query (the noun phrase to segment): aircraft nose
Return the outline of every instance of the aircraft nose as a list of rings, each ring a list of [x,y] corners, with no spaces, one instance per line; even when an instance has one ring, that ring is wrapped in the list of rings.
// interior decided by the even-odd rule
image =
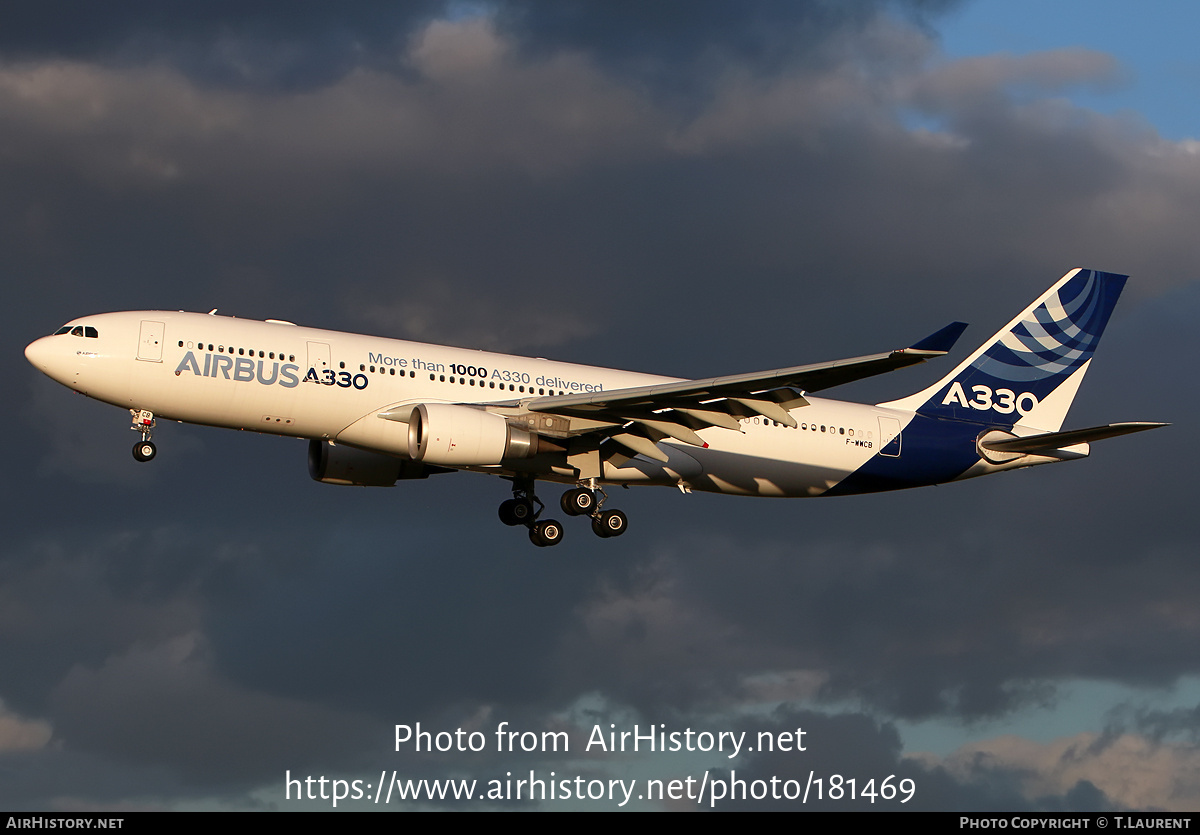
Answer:
[[[49,345],[50,337],[42,337],[29,344],[25,350],[25,355],[28,361],[37,368],[45,373],[48,373],[52,351]]]
[[[25,348],[25,356],[33,366],[51,378],[66,385],[70,385],[77,372],[74,353],[67,351],[61,339],[50,336],[37,339]]]

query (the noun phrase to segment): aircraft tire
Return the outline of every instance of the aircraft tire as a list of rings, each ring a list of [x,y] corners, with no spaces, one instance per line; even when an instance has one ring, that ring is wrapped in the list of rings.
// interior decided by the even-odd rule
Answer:
[[[561,497],[560,504],[563,512],[571,516],[590,515],[596,503],[595,493],[583,487],[566,491]]]
[[[532,502],[524,498],[507,500],[501,503],[498,513],[500,520],[506,525],[511,526],[528,525],[534,514]]]
[[[514,510],[516,503],[516,499],[510,499],[501,503],[498,510],[499,517],[503,524],[510,526],[515,526],[522,523],[516,517]]]
[[[622,535],[627,529],[628,522],[624,513],[618,510],[610,510],[602,513],[597,517],[593,517],[592,522],[593,533],[603,538],[609,538]]]
[[[157,453],[156,447],[154,443],[150,441],[140,441],[134,445],[132,452],[134,459],[140,462],[147,462],[153,460]]]
[[[530,529],[529,535],[532,542],[540,547],[546,547],[555,545],[562,541],[564,531],[562,525],[555,520],[546,520],[533,525]]]
[[[535,513],[533,502],[527,498],[513,499],[512,514],[516,525],[526,525],[532,522],[535,517]]]

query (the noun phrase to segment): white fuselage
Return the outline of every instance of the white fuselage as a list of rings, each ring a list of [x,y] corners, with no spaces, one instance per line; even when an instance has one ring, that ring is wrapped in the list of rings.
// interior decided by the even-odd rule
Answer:
[[[407,456],[407,423],[379,419],[379,413],[421,403],[506,404],[519,411],[521,402],[541,397],[604,391],[672,382],[675,378],[296,326],[185,312],[142,311],[103,314],[76,319],[63,330],[85,328],[96,336],[61,333],[32,342],[26,352],[31,362],[60,383],[104,402],[184,422],[329,441],[401,457]],[[763,417],[741,418],[741,432],[715,427],[700,430],[705,448],[670,441],[661,446],[671,459],[665,464],[637,455],[604,462],[600,482],[673,484],[688,489],[761,496],[821,496],[871,459],[914,418],[912,412],[810,397],[807,406],[792,410],[797,429]],[[575,481],[567,467],[537,472],[535,477],[566,482]],[[508,465],[463,468],[510,475]],[[977,474],[1004,468],[981,464]]]

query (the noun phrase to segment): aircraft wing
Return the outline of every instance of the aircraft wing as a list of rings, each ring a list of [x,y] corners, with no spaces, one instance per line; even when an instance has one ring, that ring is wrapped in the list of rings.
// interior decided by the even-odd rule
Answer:
[[[629,449],[663,461],[667,458],[655,445],[666,436],[697,446],[706,446],[695,430],[718,427],[741,431],[739,419],[758,415],[793,428],[798,424],[787,410],[806,405],[804,393],[818,391],[913,365],[947,353],[967,326],[957,321],[907,348],[849,359],[751,373],[571,395],[540,397],[522,404],[530,411],[596,421],[595,428]]]

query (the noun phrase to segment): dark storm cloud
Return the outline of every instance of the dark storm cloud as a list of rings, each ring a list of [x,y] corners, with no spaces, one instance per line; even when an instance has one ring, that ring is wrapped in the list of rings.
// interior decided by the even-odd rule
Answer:
[[[57,732],[75,750],[102,753],[121,761],[152,765],[168,761],[187,779],[236,785],[273,776],[282,760],[301,768],[314,765],[312,751],[340,759],[381,737],[378,725],[319,706],[246,690],[211,673],[203,638],[187,633],[158,646],[135,645],[120,656],[110,658],[98,669],[75,667],[56,688],[51,701]]]
[[[1185,490],[1172,491],[1168,485],[1185,483],[1194,441],[1173,427],[1140,438],[1095,445],[1093,459],[1066,467],[1008,474],[990,480],[896,495],[738,509],[742,526],[765,533],[758,541],[722,536],[719,526],[707,526],[709,496],[686,500],[702,509],[671,520],[690,535],[658,546],[653,560],[608,585],[583,612],[579,646],[624,645],[620,658],[583,657],[579,673],[649,710],[688,703],[712,705],[736,692],[745,669],[820,671],[825,675],[797,695],[868,701],[892,716],[916,718],[947,714],[977,719],[1055,702],[1055,679],[1104,679],[1157,687],[1200,672],[1194,656],[1196,595],[1193,583],[1195,527]],[[1176,385],[1178,365],[1147,361],[1143,346],[1154,344],[1160,357],[1186,357],[1198,293],[1193,285],[1140,305],[1133,297],[1121,305],[1075,412],[1077,425],[1093,424],[1137,414],[1151,420],[1190,415],[1199,407],[1193,388]],[[1104,394],[1121,390],[1119,403]]]
[[[886,784],[897,793],[851,797],[850,783],[842,782],[840,796],[817,799],[812,786],[806,808],[829,811],[971,811],[980,812],[1045,811],[1104,811],[1114,806],[1091,782],[1080,780],[1062,795],[1053,794],[1031,797],[1021,789],[1029,775],[998,762],[978,761],[954,774],[939,765],[928,766],[915,759],[901,758],[899,736],[893,727],[862,714],[830,715],[808,711],[781,709],[766,720],[745,726],[747,737],[757,746],[761,734],[776,735],[803,729],[806,751],[771,751],[751,756],[748,763],[724,777],[745,780],[747,796],[729,800],[721,809],[733,811],[798,809],[796,800],[788,801],[785,791],[803,790],[818,758],[823,792],[829,792],[834,774],[843,779],[852,775],[855,792],[860,792],[873,779],[872,789],[878,791]],[[756,801],[752,793],[756,789],[768,796]]]
[[[850,2],[763,0],[732,6],[719,0],[671,0],[652,4],[595,2],[591,0],[569,0],[549,5],[523,0],[502,0],[496,4],[500,26],[537,55],[562,49],[581,50],[596,57],[602,64],[657,82],[664,92],[697,91],[731,63],[755,68],[764,73],[777,71],[787,65],[802,64],[819,65],[829,60],[823,48],[831,37],[859,29],[886,10],[895,9],[919,19],[942,13],[957,4],[957,0],[918,0],[892,3],[887,0],[861,0]]]
[[[9,60],[74,59],[128,65],[152,62],[169,64],[206,83],[265,89],[305,89],[325,84],[358,67],[370,66],[392,72],[404,71],[397,58],[411,32],[433,19],[449,14],[453,17],[492,15],[531,55],[542,56],[562,50],[583,51],[607,65],[622,68],[659,83],[665,90],[702,88],[710,73],[731,59],[770,72],[795,61],[817,61],[822,43],[834,34],[859,28],[885,10],[895,9],[922,21],[957,4],[957,0],[860,0],[853,2],[758,0],[734,6],[715,0],[657,3],[650,6],[585,1],[540,4],[511,0],[454,3],[449,0],[419,0],[401,3],[364,0],[332,6],[318,2],[213,2],[198,6],[129,0],[100,7],[62,2],[35,3],[18,0],[6,7],[4,32],[0,33],[0,55]]]
[[[1004,477],[1019,482],[993,490],[984,485],[960,485],[961,499],[944,488],[884,505],[869,499],[782,511],[796,530],[790,537],[753,509],[739,519],[773,529],[778,541],[718,540],[715,528],[661,549],[664,557],[588,605],[574,641],[581,687],[600,687],[653,711],[676,705],[710,706],[738,698],[747,670],[766,669],[824,672],[817,692],[834,702],[862,699],[893,716],[913,718],[947,715],[976,719],[1054,703],[1054,679],[1101,678],[1158,686],[1198,672],[1193,654],[1194,626],[1185,614],[1198,604],[1190,586],[1178,578],[1191,575],[1190,549],[1175,543],[1182,531],[1151,532],[1139,524],[1140,508],[1106,509],[1104,520],[1087,511],[1089,497],[1062,500],[1073,484],[1048,474],[1049,485],[1027,484],[1034,472]],[[999,532],[982,507],[1004,507],[1027,521],[1029,535]],[[864,517],[887,530],[886,536],[829,538],[825,531],[862,525]],[[1054,534],[1047,520],[1019,515],[1039,500],[1053,505],[1061,530]],[[600,649],[615,644],[625,648],[618,656]],[[696,519],[679,518],[677,524],[696,527]],[[1103,483],[1109,472],[1089,473]]]
[[[166,62],[207,83],[264,88],[304,88],[328,82],[363,64],[394,66],[394,56],[409,31],[439,14],[446,6],[445,0],[414,0],[401,3],[366,0],[334,5],[317,2],[215,2],[200,4],[147,2],[132,0],[105,5],[19,1],[6,5],[4,30],[0,34],[0,56],[11,61],[66,59],[131,65]]]
[[[906,285],[914,308],[947,309],[983,283],[1017,275],[1028,293],[1045,282],[1043,269],[1066,270],[1058,253],[1103,247],[1128,258],[1127,240],[1146,235],[1163,242],[1140,256],[1160,262],[1181,257],[1179,227],[1194,196],[1184,152],[1173,146],[1147,159],[1138,137],[1104,119],[1069,130],[1075,115],[1023,109],[1004,98],[1005,84],[1043,76],[1048,89],[1106,65],[1069,58],[1070,72],[1039,56],[1027,69],[1006,62],[987,73],[973,67],[971,89],[997,91],[1000,124],[957,123],[960,95],[922,92],[921,107],[946,117],[960,133],[932,134],[906,131],[876,99],[897,91],[844,73],[785,76],[766,86],[732,80],[703,114],[683,127],[642,97],[573,56],[530,65],[513,61],[503,39],[478,20],[432,26],[412,46],[418,82],[376,73],[358,74],[303,97],[283,98],[205,90],[172,73],[120,71],[77,65],[11,71],[8,102],[14,142],[32,167],[10,174],[14,193],[37,189],[11,218],[15,253],[29,251],[45,269],[44,242],[59,228],[79,230],[70,247],[51,250],[61,270],[148,274],[150,293],[178,281],[191,288],[215,280],[222,295],[279,299],[281,286],[317,286],[331,273],[349,278],[354,309],[373,299],[372,323],[422,338],[464,339],[420,312],[445,307],[445,298],[483,299],[479,309],[537,307],[546,326],[561,332],[585,305],[617,344],[648,328],[664,305],[694,307],[700,326],[712,315],[706,301],[734,280],[748,297],[745,311],[723,311],[722,333],[759,332],[765,352],[864,351],[850,327],[820,330],[789,312],[833,304],[827,317],[872,328],[886,321],[902,340],[898,316],[859,291],[885,279]],[[955,89],[946,67],[925,78],[914,55],[930,48],[921,35],[874,32],[875,58],[905,80],[897,89]],[[963,283],[961,257],[982,247],[992,273]],[[111,223],[135,224],[139,244],[96,258],[121,233]],[[537,289],[532,304],[506,290],[523,284]],[[1164,188],[1179,212],[1139,204],[1162,198]],[[980,188],[963,188],[961,177],[981,179]]]
[[[632,515],[631,533],[618,542],[596,540],[580,525],[552,555],[491,518],[508,485],[464,474],[370,491],[307,482],[303,443],[164,424],[153,468],[132,464],[127,415],[36,378],[17,353],[24,343],[87,311],[180,307],[495,348],[699,377],[896,348],[958,317],[976,322],[964,343],[977,344],[1072,265],[1135,273],[1073,414],[1073,426],[1127,419],[1177,420],[1200,406],[1179,375],[1198,313],[1191,222],[1200,206],[1195,146],[1161,141],[1145,124],[1084,112],[1057,98],[1063,90],[1120,77],[1110,57],[1074,49],[1017,58],[940,63],[932,36],[862,5],[764,4],[744,8],[691,3],[674,28],[651,7],[509,4],[497,15],[426,21],[433,7],[300,7],[299,18],[277,24],[266,6],[210,7],[167,20],[138,6],[0,33],[0,251],[15,301],[0,313],[12,347],[0,383],[24,396],[3,418],[13,444],[1,495],[14,536],[0,555],[0,694],[12,719],[15,756],[68,766],[85,800],[120,799],[148,768],[162,798],[266,786],[289,766],[383,768],[391,722],[519,719],[540,728],[588,693],[645,716],[694,716],[781,701],[864,704],[887,717],[980,719],[1054,701],[1058,682],[1081,676],[1153,686],[1195,673],[1195,521],[1188,505],[1193,434],[1171,429],[1097,445],[1093,460],[908,494],[810,502],[758,502],[664,491],[618,491],[612,501]],[[1098,750],[1087,775],[1061,770],[1064,750],[990,745],[941,762],[903,762],[888,724],[853,712],[825,721],[839,767],[869,761],[990,809],[1022,797],[1042,808],[1117,798],[1106,779],[1141,751],[1133,741]],[[917,389],[949,370],[953,358],[843,393],[881,400]],[[706,96],[691,110],[644,88],[702,68]],[[238,49],[265,44],[267,57],[241,66]],[[1024,784],[1014,763],[1060,779]],[[1172,748],[1163,763],[1190,761]]]

